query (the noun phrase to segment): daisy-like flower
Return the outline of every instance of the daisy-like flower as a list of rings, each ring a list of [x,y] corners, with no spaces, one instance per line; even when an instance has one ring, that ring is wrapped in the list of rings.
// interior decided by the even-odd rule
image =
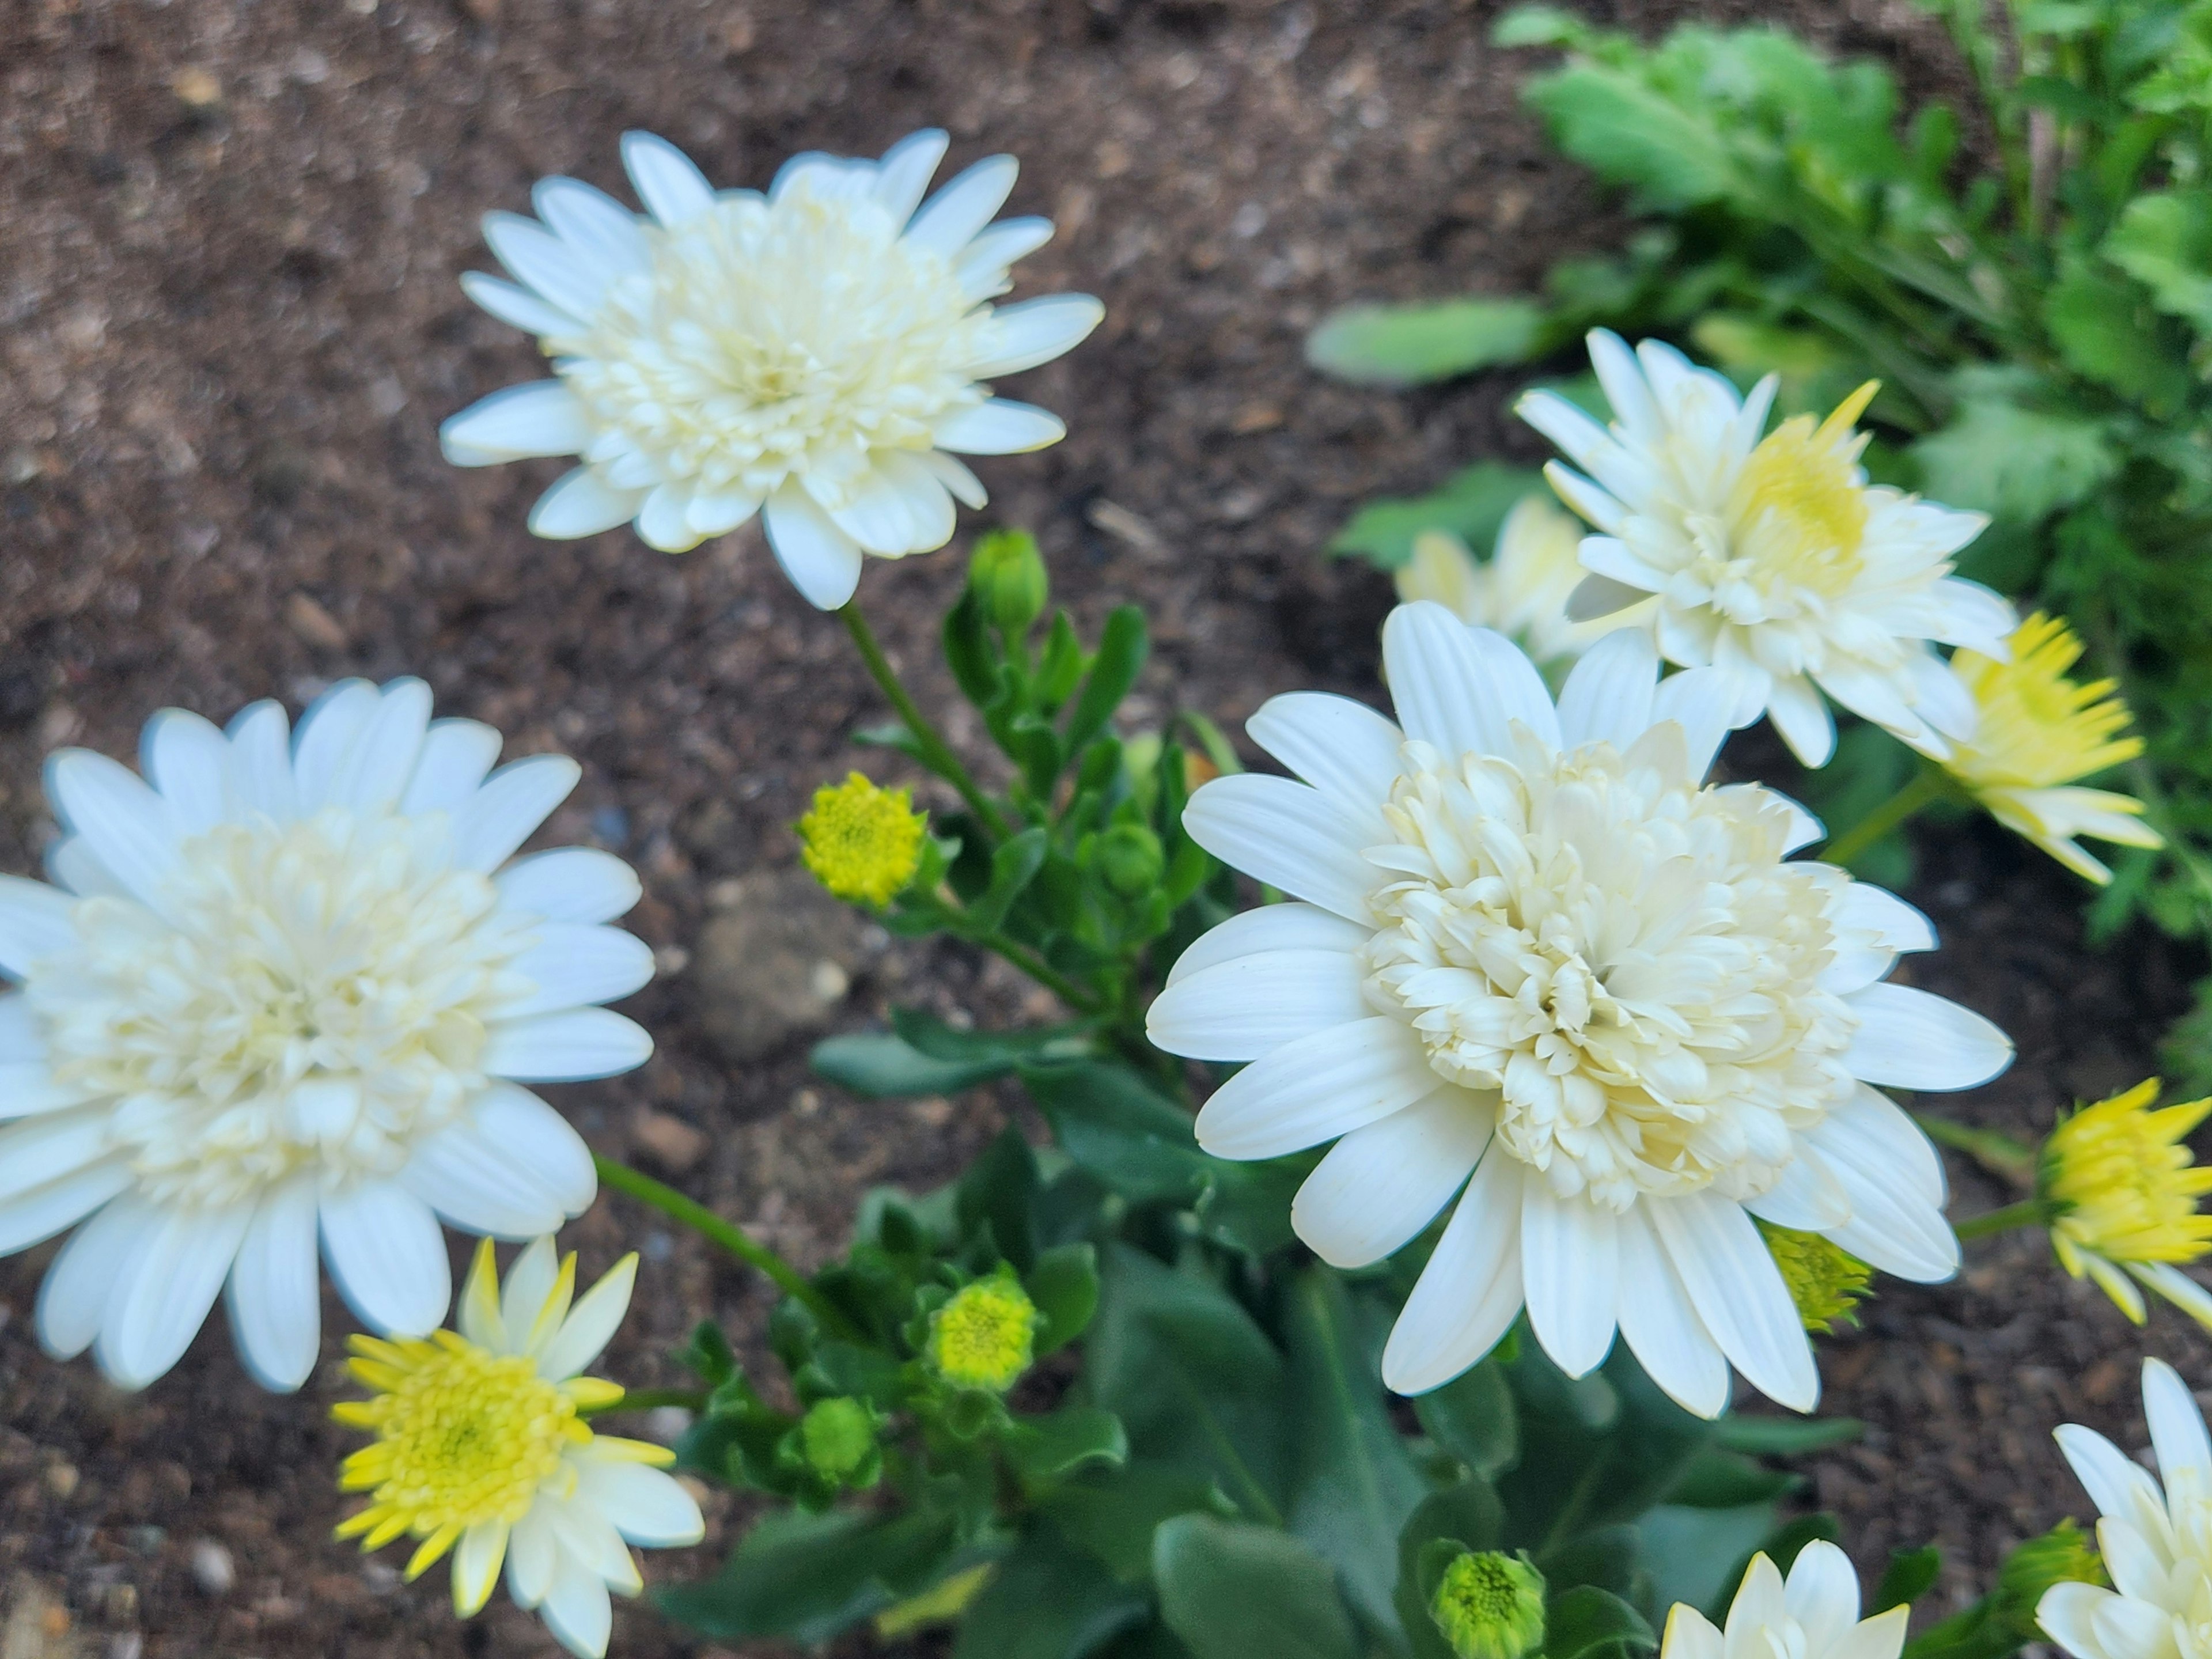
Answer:
[[[2212,1218],[2197,1209],[2200,1197],[2212,1188],[2212,1168],[2196,1167],[2185,1138],[2212,1110],[2212,1097],[2153,1109],[2161,1084],[2153,1078],[2118,1096],[2083,1108],[2059,1121],[2044,1145],[2039,1160],[2038,1194],[2055,1213],[2049,1227],[2055,1254],[2070,1276],[2091,1278],[2134,1323],[2144,1323],[2147,1312],[2139,1282],[2212,1329],[2212,1294],[2179,1270],[2212,1250]]]
[[[1200,1143],[1221,1158],[1261,1159],[1336,1140],[1296,1197],[1293,1226],[1323,1259],[1346,1268],[1375,1262],[1410,1242],[1466,1187],[1386,1346],[1383,1377],[1401,1394],[1435,1389],[1483,1357],[1526,1305],[1536,1338],[1570,1376],[1595,1368],[1619,1332],[1663,1389],[1707,1417],[1728,1403],[1729,1361],[1768,1396],[1805,1410],[1819,1381],[1797,1310],[1753,1218],[1826,1237],[1864,1262],[1916,1281],[1948,1278],[1958,1261],[1935,1149],[1876,1084],[1937,1091],[1973,1086],[2008,1065],[2012,1045],[1990,1022],[1929,993],[1881,982],[1900,952],[1933,948],[1934,932],[1917,909],[1827,864],[1784,860],[1820,832],[1803,810],[1757,785],[1704,786],[1733,696],[1723,673],[1698,670],[1661,681],[1649,636],[1621,629],[1582,658],[1554,706],[1532,663],[1502,637],[1421,603],[1396,609],[1383,629],[1384,667],[1402,727],[1343,697],[1298,693],[1270,700],[1246,730],[1301,780],[1253,774],[1217,779],[1193,795],[1184,823],[1215,856],[1300,900],[1243,913],[1203,936],[1180,958],[1148,1017],[1152,1040],[1170,1054],[1247,1065],[1208,1099],[1195,1124]]]
[[[1817,768],[1833,753],[1835,723],[1822,694],[1939,761],[1975,730],[1974,699],[1931,641],[1971,647],[2002,660],[2016,620],[2009,604],[1985,588],[1951,574],[1954,555],[1978,535],[1987,520],[1869,483],[1857,459],[1867,439],[1852,427],[1875,388],[1868,385],[1820,423],[1800,416],[1760,437],[1778,380],[1771,375],[1742,400],[1728,380],[1655,341],[1630,350],[1617,336],[1598,330],[1589,336],[1592,362],[1615,416],[1607,428],[1555,394],[1536,391],[1522,398],[1517,412],[1563,450],[1581,472],[1553,463],[1546,471],[1562,499],[1600,532],[1580,544],[1586,579],[1571,608],[1577,618],[1606,616],[1656,595],[1650,625],[1666,659],[1686,666],[1721,665],[1741,684],[1741,722],[1764,710],[1801,761]]]
[[[617,1384],[580,1375],[611,1340],[629,1304],[638,1257],[628,1255],[581,1299],[574,1299],[575,1255],[556,1260],[552,1238],[539,1237],[512,1265],[502,1292],[489,1240],[480,1245],[462,1296],[458,1331],[437,1330],[428,1339],[352,1337],[349,1370],[375,1397],[333,1407],[337,1421],[377,1436],[342,1465],[342,1490],[370,1494],[370,1502],[336,1529],[372,1551],[403,1536],[419,1540],[405,1571],[410,1581],[452,1552],[451,1587],[456,1614],[469,1618],[485,1605],[503,1565],[516,1605],[538,1613],[558,1641],[584,1659],[605,1655],[611,1621],[610,1591],[635,1596],[643,1585],[629,1547],[686,1547],[703,1537],[703,1518],[694,1499],[665,1469],[675,1455],[659,1444],[595,1434],[585,1413],[617,1405],[625,1392]]]
[[[2113,679],[2078,684],[2067,678],[2083,647],[2063,622],[2038,612],[2027,618],[2010,637],[2008,662],[1962,649],[1953,662],[1978,708],[1978,721],[1970,739],[1959,744],[1945,766],[1997,821],[2044,849],[2068,868],[2100,885],[2110,882],[2112,872],[2074,840],[2082,835],[2124,845],[2157,849],[2163,837],[2141,821],[2144,804],[2126,794],[2069,785],[2138,756],[2144,746],[2139,736],[2124,734],[2130,719]]]
[[[66,834],[48,854],[52,885],[0,875],[0,967],[21,989],[1,998],[0,1163],[0,1251],[15,1252],[82,1222],[46,1273],[36,1316],[41,1341],[59,1358],[93,1347],[102,1370],[125,1387],[143,1386],[175,1364],[223,1288],[240,1358],[265,1387],[295,1389],[313,1369],[319,1342],[318,1244],[348,1303],[373,1330],[419,1334],[444,1317],[452,1283],[440,1218],[473,1233],[526,1238],[585,1210],[597,1192],[592,1157],[575,1131],[521,1084],[611,1076],[642,1063],[652,1043],[637,1024],[594,1004],[632,993],[652,976],[651,951],[610,923],[638,899],[635,875],[607,853],[574,848],[511,858],[579,780],[574,762],[549,754],[493,769],[501,736],[474,720],[431,720],[431,691],[419,679],[335,685],[291,734],[278,703],[254,703],[222,730],[182,709],[162,710],[144,728],[141,776],[97,752],[64,750],[48,762],[46,792]]]
[[[1439,602],[1470,625],[1491,628],[1510,637],[1541,665],[1569,662],[1617,627],[1640,621],[1640,614],[1577,623],[1566,616],[1568,602],[1587,574],[1578,561],[1583,529],[1577,521],[1540,495],[1516,502],[1500,526],[1491,558],[1480,561],[1460,538],[1443,531],[1424,532],[1414,538],[1412,558],[1395,574],[1401,600]]]
[[[2095,1533],[2112,1589],[2080,1582],[2060,1582],[2045,1591],[2035,1607],[2036,1621],[2045,1633],[2076,1659],[2203,1659],[2212,1651],[2212,1449],[2203,1416],[2188,1388],[2172,1367],[2155,1358],[2144,1360],[2142,1380],[2145,1412],[2160,1474],[2157,1479],[2104,1437],[2081,1425],[2063,1425],[2054,1432],[2060,1449],[2100,1514]]]
[[[787,161],[767,191],[716,191],[679,149],[643,131],[623,136],[622,161],[647,212],[638,216],[594,187],[563,177],[542,180],[532,192],[538,219],[494,213],[484,221],[487,242],[515,283],[473,273],[461,279],[467,295],[495,317],[538,336],[556,377],[497,392],[444,422],[441,441],[448,459],[465,466],[574,453],[582,461],[539,498],[528,523],[540,537],[576,538],[629,522],[653,548],[681,552],[762,514],[775,556],[807,600],[830,611],[852,597],[865,552],[891,558],[942,547],[953,533],[956,500],[981,507],[985,491],[957,454],[1034,451],[1064,436],[1063,422],[1042,408],[993,397],[982,381],[1052,361],[1085,337],[1103,314],[1091,296],[1059,294],[994,309],[1014,261],[1049,239],[1051,222],[1034,216],[990,222],[1012,188],[1018,164],[1005,155],[978,161],[924,204],[922,195],[948,144],[943,131],[911,134],[875,162],[807,152]]]
[[[927,831],[927,816],[913,809],[908,789],[884,789],[855,770],[842,784],[817,788],[808,811],[797,822],[803,863],[833,896],[848,902],[883,907],[908,884],[921,867]]]
[[[1900,1605],[1867,1620],[1859,1619],[1861,1602],[1857,1576],[1844,1552],[1832,1543],[1816,1539],[1800,1550],[1786,1579],[1765,1553],[1755,1554],[1729,1607],[1724,1632],[1686,1602],[1674,1604],[1666,1623],[1659,1659],[1751,1659],[1752,1656],[1789,1656],[1789,1659],[1897,1659],[1905,1641],[1911,1608]]]

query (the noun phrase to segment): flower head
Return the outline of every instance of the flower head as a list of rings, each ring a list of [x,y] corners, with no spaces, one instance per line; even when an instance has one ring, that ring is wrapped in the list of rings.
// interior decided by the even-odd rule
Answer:
[[[1653,341],[1631,350],[1615,335],[1599,330],[1589,337],[1592,362],[1616,418],[1605,428],[1554,393],[1530,392],[1517,411],[1563,449],[1582,472],[1553,464],[1547,472],[1562,498],[1601,532],[1580,544],[1585,571],[1571,615],[1601,617],[1656,595],[1648,623],[1668,661],[1728,669],[1740,690],[1734,714],[1749,720],[1763,709],[1807,765],[1824,765],[1834,749],[1834,720],[1820,693],[1939,760],[1974,732],[1974,700],[1930,642],[1966,646],[2001,659],[2015,619],[2010,605],[1984,588],[1952,575],[1952,557],[1987,521],[1868,483],[1857,459],[1867,439],[1853,425],[1875,389],[1866,386],[1820,423],[1800,416],[1760,437],[1778,380],[1771,375],[1743,400],[1725,379]]]
[[[2028,617],[2010,637],[2008,662],[1961,649],[1952,664],[1973,697],[1979,717],[1971,738],[1957,746],[1946,767],[1999,822],[2036,844],[2071,870],[2101,885],[2111,881],[2110,869],[2080,847],[2074,837],[2085,835],[2124,845],[2154,848],[2164,845],[2161,836],[2141,822],[2143,803],[2124,793],[2068,786],[2140,755],[2142,739],[2124,733],[2130,717],[2112,679],[2079,684],[2067,678],[2083,647],[2063,622],[2039,612]]]
[[[856,770],[842,784],[820,787],[797,826],[802,842],[802,861],[832,894],[842,900],[879,907],[888,903],[915,876],[921,864],[927,823],[926,816],[913,810],[909,790],[883,788]]]
[[[1723,1655],[1776,1655],[1795,1659],[1898,1659],[1905,1635],[1911,1608],[1899,1605],[1865,1620],[1859,1620],[1860,1594],[1856,1574],[1845,1553],[1833,1544],[1815,1539],[1801,1549],[1786,1578],[1764,1553],[1754,1555],[1727,1614],[1725,1633],[1686,1602],[1674,1604],[1666,1623],[1659,1659],[1723,1659]]]
[[[1249,735],[1305,781],[1252,774],[1217,779],[1193,795],[1184,824],[1217,857],[1300,900],[1232,918],[1186,951],[1147,1017],[1153,1042],[1172,1054],[1248,1064],[1207,1100],[1195,1127],[1201,1145],[1224,1158],[1265,1158],[1336,1140],[1296,1198],[1292,1224],[1321,1256],[1340,1267],[1371,1264],[1411,1241],[1466,1186],[1385,1350],[1383,1376],[1401,1393],[1437,1388],[1488,1352],[1526,1304],[1535,1337],[1571,1376],[1595,1367],[1618,1333],[1673,1397],[1710,1416],[1727,1402],[1729,1361],[1774,1399],[1808,1408],[1818,1381],[1798,1312],[1753,1216],[1822,1236],[1872,1266],[1922,1281],[1948,1277],[1958,1261],[1933,1146],[1874,1083],[1929,1090],[1972,1087],[2008,1064],[2011,1044],[1988,1021],[1924,992],[1881,983],[1899,953],[1935,945],[1921,914],[1836,867],[1785,856],[1820,834],[1802,809],[1761,787],[1702,782],[1731,712],[1725,676],[1698,671],[1660,681],[1649,636],[1624,629],[1583,655],[1554,705],[1530,661],[1503,638],[1420,603],[1396,610],[1384,627],[1384,668],[1403,729],[1358,703],[1317,694],[1275,697],[1247,724]]]
[[[556,1261],[552,1239],[540,1237],[513,1264],[502,1295],[489,1240],[480,1244],[462,1299],[459,1331],[438,1330],[428,1339],[352,1337],[349,1371],[375,1395],[332,1408],[338,1422],[374,1433],[375,1442],[344,1460],[340,1487],[371,1498],[336,1530],[372,1551],[403,1536],[419,1540],[405,1571],[410,1581],[450,1552],[455,1613],[469,1618],[485,1605],[503,1563],[515,1603],[538,1612],[563,1646],[588,1659],[605,1654],[611,1622],[610,1589],[635,1595],[643,1586],[625,1541],[647,1547],[686,1546],[703,1536],[703,1520],[693,1498],[662,1469],[674,1455],[657,1444],[594,1434],[585,1413],[615,1405],[623,1389],[582,1373],[609,1342],[629,1306],[638,1258],[629,1255],[579,1301],[574,1298],[575,1255]]]
[[[1525,1560],[1496,1552],[1465,1552],[1456,1556],[1445,1567],[1431,1601],[1430,1616],[1459,1659],[1522,1659],[1541,1646],[1545,1634],[1545,1579]]]
[[[1758,1225],[1807,1332],[1829,1334],[1838,1322],[1855,1322],[1855,1306],[1868,1292],[1872,1271],[1869,1265],[1821,1235],[1780,1226],[1761,1219]]]
[[[2038,1194],[2057,1211],[2050,1227],[2054,1252],[2071,1277],[2090,1276],[2134,1322],[2142,1323],[2147,1314],[2138,1280],[2212,1328],[2212,1295],[2179,1270],[2212,1250],[2212,1217],[2197,1210],[2199,1195],[2212,1190],[2212,1168],[2197,1167],[2185,1138],[2212,1111],[2212,1097],[2152,1110],[2160,1084],[2155,1078],[2062,1119],[2045,1143],[2039,1163]]]
[[[956,1387],[1004,1394],[1030,1367],[1034,1339],[1040,1316],[1032,1301],[1010,1272],[969,1283],[931,1315],[927,1341],[927,1356],[937,1373]]]
[[[496,392],[446,422],[440,435],[447,459],[462,466],[571,453],[581,459],[532,508],[532,532],[556,539],[588,535],[629,521],[652,547],[681,552],[762,514],[775,556],[810,603],[835,610],[852,596],[864,552],[892,558],[943,546],[953,531],[955,499],[980,507],[984,490],[954,453],[1015,453],[1056,442],[1066,428],[1045,410],[994,398],[981,381],[1048,362],[1081,341],[1103,313],[1091,296],[1060,294],[994,309],[1013,261],[1049,239],[1051,223],[1034,217],[989,222],[1012,188],[1018,166],[1005,155],[971,166],[924,204],[921,196],[948,144],[944,132],[925,130],[870,162],[809,152],[787,161],[767,191],[714,190],[687,156],[643,131],[624,135],[622,160],[647,212],[641,216],[579,180],[549,178],[532,191],[538,220],[498,213],[485,219],[486,240],[515,282],[471,273],[464,291],[494,316],[537,335],[556,376]]]
[[[1567,618],[1567,604],[1586,574],[1578,560],[1583,532],[1578,522],[1540,495],[1520,501],[1504,520],[1489,560],[1478,560],[1462,540],[1445,531],[1429,531],[1415,536],[1411,559],[1395,573],[1395,585],[1401,601],[1431,600],[1442,604],[1469,625],[1491,628],[1512,638],[1540,665],[1573,659],[1616,627],[1638,620],[1632,616],[1577,623]]]
[[[184,710],[162,711],[145,728],[144,779],[100,754],[64,750],[48,763],[47,792],[66,832],[48,854],[55,886],[0,876],[0,967],[22,988],[0,1000],[0,1056],[14,1082],[0,1098],[0,1249],[17,1250],[89,1218],[53,1261],[39,1302],[40,1339],[58,1357],[89,1347],[118,1383],[143,1387],[176,1362],[224,1286],[241,1358],[267,1387],[296,1388],[312,1370],[319,1344],[318,1246],[362,1321],[380,1333],[422,1334],[443,1318],[452,1288],[439,1218],[475,1232],[513,1237],[555,1226],[591,1203],[597,1183],[588,1149],[563,1120],[520,1083],[609,1076],[641,1064],[652,1044],[636,1024],[592,1004],[629,994],[652,976],[648,948],[607,924],[637,900],[635,876],[610,854],[576,848],[509,860],[579,779],[573,761],[540,755],[491,771],[501,738],[472,720],[430,720],[431,693],[419,679],[346,682],[325,695],[292,735],[276,702],[252,705],[224,731]]]
[[[2141,1373],[2144,1407],[2158,1468],[2158,1479],[2103,1437],[2081,1425],[2063,1425],[2054,1432],[2058,1446],[2100,1514],[2095,1534],[2112,1589],[2087,1582],[2060,1582],[2042,1592],[2034,1617],[2042,1632],[2075,1659],[2204,1659],[2212,1653],[2212,1448],[2201,1413],[2188,1388],[2170,1365],[2148,1358]]]

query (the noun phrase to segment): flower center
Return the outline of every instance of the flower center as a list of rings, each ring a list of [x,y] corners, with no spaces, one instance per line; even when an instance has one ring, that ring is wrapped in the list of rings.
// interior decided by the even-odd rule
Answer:
[[[1953,663],[1974,698],[1978,714],[1973,739],[1954,756],[1951,769],[1971,783],[1982,787],[2049,787],[2073,781],[2132,758],[2142,750],[2141,738],[2124,734],[2130,717],[2112,679],[2078,684],[2067,677],[2083,647],[2064,623],[2038,613],[2027,618],[2009,639],[2014,659],[2003,664],[1970,651],[1959,652]]]
[[[611,463],[610,481],[623,488],[681,480],[715,494],[768,495],[793,470],[805,470],[811,489],[854,484],[866,474],[870,450],[927,450],[939,420],[982,398],[963,370],[976,360],[988,313],[976,311],[945,257],[907,241],[889,213],[866,198],[827,199],[804,179],[774,203],[750,194],[727,196],[674,229],[642,225],[651,252],[649,267],[611,282],[586,332],[544,341],[558,374],[595,416],[602,433],[586,459]]]
[[[427,1340],[408,1339],[388,1343],[392,1356],[376,1379],[385,1391],[350,1408],[345,1421],[376,1431],[378,1441],[349,1456],[343,1468],[345,1490],[374,1492],[371,1509],[386,1539],[404,1533],[422,1539],[485,1521],[522,1519],[541,1488],[562,1474],[565,1451],[593,1437],[569,1396],[540,1376],[531,1357],[495,1355],[441,1329]]]
[[[1765,1190],[1793,1155],[1793,1133],[1813,1126],[1854,1086],[1840,1060],[1856,1018],[1817,978],[1833,957],[1830,910],[1848,885],[1843,873],[1816,864],[1783,864],[1789,814],[1763,790],[1703,788],[1688,778],[1680,730],[1661,725],[1624,757],[1605,744],[1556,756],[1525,735],[1516,762],[1471,754],[1453,763],[1418,743],[1384,811],[1396,840],[1366,854],[1396,877],[1371,899],[1382,927],[1366,947],[1370,1000],[1412,1024],[1440,1077],[1500,1095],[1497,1138],[1507,1152],[1543,1171],[1553,1189],[1625,1210],[1643,1193],[1678,1194],[1711,1185],[1739,1200]]]
[[[451,867],[449,830],[442,814],[408,818],[331,808],[299,823],[224,823],[186,842],[155,907],[108,896],[78,902],[74,946],[33,966],[25,992],[40,1017],[55,1079],[116,1101],[108,1133],[129,1153],[143,1191],[159,1201],[234,1202],[312,1163],[336,1181],[397,1171],[413,1142],[453,1119],[485,1079],[479,1068],[490,1011],[530,988],[509,964],[529,939],[526,923],[495,914],[495,889],[483,875]]]
[[[883,788],[856,771],[842,784],[820,787],[797,826],[802,842],[802,861],[833,895],[848,901],[885,905],[914,878],[920,865],[927,819],[912,809],[910,791]]]
[[[1036,1307],[1018,1284],[1008,1277],[978,1280],[964,1287],[933,1316],[927,1343],[928,1357],[940,1375],[956,1386],[1004,1393],[1028,1368],[1032,1361],[1034,1336],[1039,1318]]]

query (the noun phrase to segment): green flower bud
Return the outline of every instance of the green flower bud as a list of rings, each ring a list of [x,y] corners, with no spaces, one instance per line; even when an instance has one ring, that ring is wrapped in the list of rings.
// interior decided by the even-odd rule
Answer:
[[[1034,1336],[1041,1316],[1012,1273],[1002,1273],[967,1285],[931,1316],[926,1352],[929,1362],[945,1380],[958,1388],[1003,1395],[1032,1363]]]
[[[1136,823],[1113,825],[1102,834],[1097,843],[1097,866],[1107,888],[1118,897],[1132,900],[1142,897],[1158,886],[1164,870],[1164,854],[1158,838],[1150,828]]]
[[[862,1401],[845,1395],[819,1400],[807,1411],[799,1427],[806,1462],[813,1469],[832,1482],[842,1482],[864,1467],[876,1450],[874,1418]]]
[[[973,550],[969,569],[969,586],[984,614],[1010,641],[1023,635],[1043,612],[1049,595],[1047,573],[1034,538],[1024,532],[995,531],[981,537]]]
[[[1778,1267],[1807,1332],[1828,1334],[1837,1322],[1856,1323],[1856,1304],[1868,1294],[1873,1271],[1868,1265],[1820,1235],[1784,1228],[1760,1220],[1755,1222]]]
[[[1442,1575],[1429,1609],[1434,1624],[1460,1659],[1522,1659],[1540,1648],[1545,1638],[1545,1579],[1527,1560],[1494,1552],[1467,1552],[1453,1559]]]
[[[2040,1634],[2035,1624],[2035,1611],[2045,1593],[2057,1584],[2074,1581],[2102,1587],[2109,1583],[2098,1552],[2071,1518],[2040,1535],[2018,1545],[2006,1558],[2000,1569],[1996,1593],[1992,1599],[2008,1627],[2023,1641],[2039,1639]]]

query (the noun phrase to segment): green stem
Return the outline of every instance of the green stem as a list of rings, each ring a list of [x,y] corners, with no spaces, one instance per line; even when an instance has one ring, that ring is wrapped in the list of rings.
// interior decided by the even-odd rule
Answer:
[[[971,943],[996,952],[1078,1012],[1096,1014],[1103,1006],[1098,996],[1052,967],[1030,949],[996,931],[965,933]]]
[[[1892,797],[1875,807],[1850,829],[1831,839],[1820,855],[1823,862],[1846,866],[1911,817],[1946,793],[1947,786],[1940,771],[1924,767]]]
[[[954,786],[969,811],[995,839],[1004,841],[1009,835],[1008,825],[994,805],[987,798],[946,742],[928,720],[896,674],[860,609],[855,598],[838,611],[872,678],[890,702],[912,736],[923,763]]]
[[[596,1154],[593,1160],[601,1182],[647,1204],[697,1232],[766,1275],[788,1294],[805,1305],[827,1324],[844,1334],[851,1331],[851,1323],[842,1312],[791,1264],[775,1251],[752,1239],[744,1231],[679,1192],[619,1162]]]
[[[2039,1157],[2036,1149],[2000,1132],[1974,1127],[1935,1114],[1913,1114],[1916,1123],[1936,1142],[1960,1150],[2002,1178],[2021,1185],[2033,1186]]]
[[[644,1411],[672,1406],[696,1413],[704,1409],[707,1398],[704,1391],[696,1389],[664,1389],[627,1391],[620,1399],[605,1406],[580,1409],[579,1415],[597,1416],[626,1412]]]
[[[2041,1199],[2027,1199],[1954,1224],[1954,1231],[1963,1241],[1992,1235],[2019,1227],[2045,1225],[2051,1218],[2050,1206]]]

